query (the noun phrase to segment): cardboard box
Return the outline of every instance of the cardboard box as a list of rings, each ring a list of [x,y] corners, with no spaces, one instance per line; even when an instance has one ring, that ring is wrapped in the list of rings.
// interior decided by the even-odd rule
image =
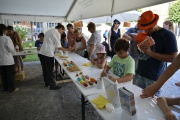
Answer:
[[[77,21],[75,23],[74,21],[74,26],[75,30],[77,28],[82,28],[83,26],[83,22],[81,21]]]
[[[129,22],[124,22],[123,27],[130,27],[131,25],[131,23]]]
[[[119,93],[120,99],[121,107],[129,111],[132,116],[136,114],[135,102],[134,98],[134,94],[126,89],[125,87],[121,87],[123,88],[119,88]]]
[[[18,73],[16,73],[15,78],[15,80],[19,81],[23,81],[25,78],[25,74],[23,70],[22,72]]]

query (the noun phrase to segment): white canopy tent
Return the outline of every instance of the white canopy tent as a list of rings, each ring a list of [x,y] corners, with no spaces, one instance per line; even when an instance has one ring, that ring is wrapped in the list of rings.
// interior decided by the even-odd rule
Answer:
[[[86,19],[82,20],[83,22],[87,23],[91,22],[98,23],[112,23],[112,20],[116,19],[120,21],[121,22],[128,22],[134,20],[138,20],[138,19],[141,14],[141,12],[133,11],[128,11],[130,12],[126,12],[118,14],[113,15],[112,17],[110,16],[97,17],[97,18]]]
[[[69,21],[85,19],[111,15],[129,11],[149,6],[160,4],[162,3],[174,1],[175,0],[52,0],[54,1],[46,0],[1,0],[0,3],[0,20],[25,20],[37,22],[58,22]]]

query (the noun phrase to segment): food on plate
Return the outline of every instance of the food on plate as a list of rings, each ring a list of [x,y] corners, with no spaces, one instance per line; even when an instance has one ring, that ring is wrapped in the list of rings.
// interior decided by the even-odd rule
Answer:
[[[87,79],[91,78],[87,75],[84,77]]]
[[[86,79],[84,75],[81,76],[84,81]]]
[[[94,83],[97,81],[93,78],[90,78],[90,81]]]
[[[79,82],[83,85],[85,82],[86,81],[82,80]]]
[[[81,75],[84,73],[82,72],[78,73]]]
[[[65,59],[63,58],[68,58],[68,56],[61,56],[60,54],[60,58]]]
[[[88,81],[88,84],[92,86],[94,83],[90,81]]]
[[[88,83],[84,82],[83,86],[84,85],[86,87],[88,87]]]
[[[70,72],[79,71],[80,69],[77,65],[73,65],[68,67],[67,66],[67,70]]]
[[[76,79],[80,82],[82,79],[79,77]]]
[[[67,62],[65,60],[63,63],[64,66],[67,66]]]
[[[79,76],[78,72],[76,75],[77,76]]]

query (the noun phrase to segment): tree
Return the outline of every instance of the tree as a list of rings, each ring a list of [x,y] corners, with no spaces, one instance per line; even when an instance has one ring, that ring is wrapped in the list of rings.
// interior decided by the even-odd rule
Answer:
[[[21,38],[21,40],[24,40],[28,35],[28,29],[25,27],[23,27],[16,25],[15,30],[16,31],[18,32]]]
[[[169,11],[169,17],[168,18],[169,20],[175,22],[173,23],[178,23],[179,26],[180,24],[180,0],[176,0],[178,1],[176,2],[171,5],[170,4]]]

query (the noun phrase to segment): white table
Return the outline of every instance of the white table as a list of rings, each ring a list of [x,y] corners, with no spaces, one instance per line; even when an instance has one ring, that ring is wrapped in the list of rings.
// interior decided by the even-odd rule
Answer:
[[[21,52],[17,52],[13,53],[13,56],[17,56],[28,55],[38,54],[39,52],[38,51],[34,51],[30,52],[20,51]]]
[[[129,112],[124,109],[120,107],[115,109],[112,113],[110,113],[104,109],[97,109],[93,103],[91,101],[95,98],[97,98],[100,94],[104,96],[105,97],[107,97],[105,92],[103,92],[99,94],[95,94],[87,96],[88,101],[89,101],[101,117],[106,120],[165,120],[164,116],[162,112],[158,106],[155,98],[151,98],[141,99],[140,96],[142,89],[134,85],[130,85],[125,87],[130,91],[134,93],[135,102],[136,108],[136,114],[133,116],[130,115]],[[180,110],[172,108],[173,113],[180,119]]]
[[[69,72],[63,64],[63,60],[58,56],[54,56],[54,57],[63,69],[69,76],[80,91],[82,95],[81,94],[82,110],[82,119],[84,120],[85,118],[85,105],[87,101],[86,102],[85,97],[87,97],[87,96],[99,93],[105,92],[105,91],[104,87],[103,89],[98,89],[97,90],[96,85],[93,87],[89,88],[85,88],[78,83],[77,80],[76,74],[80,72]],[[89,75],[90,77],[97,78],[101,73],[103,69],[100,69],[94,66],[94,67],[91,66],[87,67],[83,66],[83,64],[89,62],[89,60],[86,60],[88,59],[82,57],[77,54],[73,53],[69,53],[68,56],[70,58],[66,58],[69,60],[74,62],[81,70],[82,73],[83,71],[83,75]],[[132,83],[132,81],[124,83],[120,83],[118,84],[118,88],[124,86],[131,85]],[[116,76],[111,73],[108,74],[116,77],[118,76]]]
[[[37,50],[37,47],[30,47],[32,48],[29,47],[25,47],[24,49],[25,51],[30,50]]]

